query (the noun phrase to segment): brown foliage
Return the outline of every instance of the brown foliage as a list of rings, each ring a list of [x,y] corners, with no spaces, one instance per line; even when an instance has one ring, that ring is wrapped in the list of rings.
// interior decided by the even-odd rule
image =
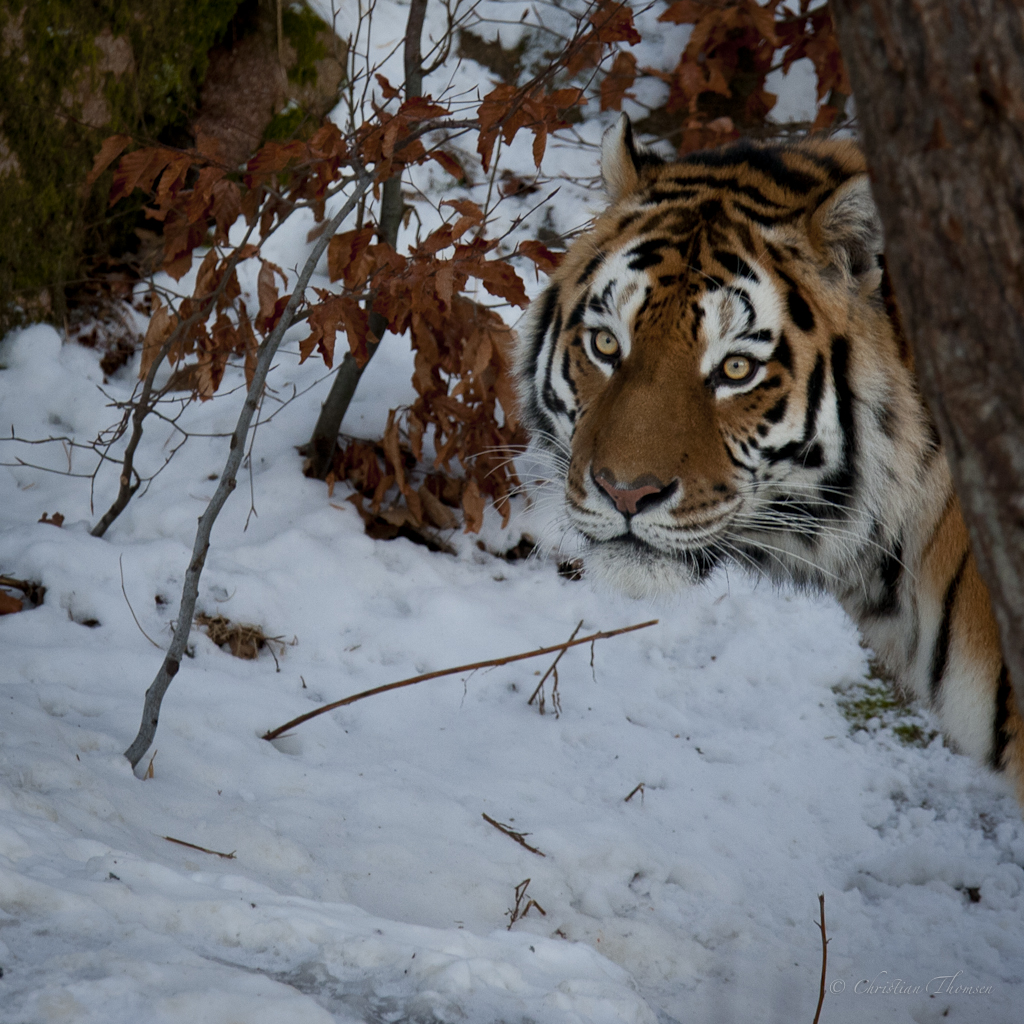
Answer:
[[[636,58],[631,54],[621,51],[616,57],[611,67],[602,81],[600,89],[601,97],[601,110],[621,110],[622,99],[627,95],[635,80],[637,68]]]
[[[382,240],[370,219],[330,239],[327,263],[332,288],[314,289],[299,311],[309,330],[299,347],[303,362],[315,353],[331,368],[339,330],[355,363],[364,366],[375,346],[381,322],[394,334],[408,334],[415,354],[414,403],[392,413],[380,444],[353,441],[336,453],[330,483],[347,479],[362,497],[364,514],[398,529],[451,529],[459,508],[467,530],[478,531],[489,499],[507,520],[515,472],[498,453],[524,440],[516,419],[510,367],[511,333],[497,313],[464,294],[474,280],[491,296],[522,309],[528,304],[524,284],[510,263],[496,255],[498,240],[486,238],[486,212],[467,198],[444,201],[452,216],[403,254]],[[142,375],[166,355],[202,401],[218,392],[229,358],[242,358],[250,381],[260,340],[270,334],[290,300],[287,275],[262,255],[260,246],[296,209],[307,208],[322,223],[328,197],[347,188],[344,180],[371,167],[375,190],[405,167],[432,159],[457,178],[465,172],[452,154],[423,138],[453,117],[447,106],[428,96],[407,96],[380,75],[376,76],[384,105],[372,104],[374,114],[347,135],[328,121],[307,139],[266,143],[240,169],[221,159],[219,146],[202,134],[193,150],[154,146],[128,151],[127,136],[111,136],[99,150],[90,180],[116,161],[110,205],[140,190],[148,196],[147,214],[162,225],[162,268],[178,281],[192,268],[197,248],[206,244],[192,295],[165,306],[154,296],[150,325],[143,343]],[[566,113],[586,102],[583,89],[563,82],[614,55],[599,88],[602,109],[620,109],[638,75],[658,75],[670,85],[665,111],[679,123],[681,150],[734,137],[739,128],[763,122],[774,101],[763,85],[780,48],[785,69],[802,56],[813,60],[819,76],[819,98],[848,89],[827,11],[802,0],[796,15],[775,0],[680,0],[667,6],[661,20],[694,26],[689,43],[672,73],[638,69],[634,55],[614,48],[640,42],[628,4],[601,0],[578,27],[556,63],[520,87],[507,79],[484,95],[470,124],[478,130],[478,153],[487,169],[499,137],[509,143],[523,129],[533,134],[533,158],[539,167],[550,133],[566,125]],[[529,258],[538,272],[551,273],[562,257],[537,240],[521,241],[516,254]],[[251,315],[241,297],[237,266],[258,259],[257,308]],[[231,247],[228,232],[241,219],[249,229],[244,245]],[[823,127],[833,115],[823,105],[819,120]]]
[[[567,109],[587,104],[581,88],[565,88],[549,92],[540,86],[524,94],[511,85],[504,84],[497,87],[485,97],[479,109],[480,130],[477,149],[480,155],[484,170],[488,170],[494,146],[499,133],[508,144],[522,128],[528,129],[534,133],[533,153],[535,164],[539,167],[544,155],[548,133],[569,124],[562,117]]]
[[[809,58],[817,74],[819,109],[810,131],[826,130],[834,123],[850,90],[827,6],[822,2],[812,9],[812,0],[784,4],[781,0],[674,0],[660,16],[659,21],[693,26],[690,37],[675,68],[670,71],[644,67],[639,73],[658,78],[670,86],[666,104],[638,125],[671,137],[681,154],[731,141],[742,133],[765,134],[766,120],[777,98],[764,87],[768,73],[779,68],[787,72],[796,60]],[[602,109],[620,109],[622,97],[633,84],[637,72],[620,53],[601,85]]]
[[[538,270],[550,275],[559,265],[566,253],[552,251],[540,242],[535,240],[527,240],[519,244],[519,252],[529,258],[535,265]]]
[[[419,396],[410,408],[391,412],[381,445],[352,441],[336,453],[329,483],[346,480],[368,499],[371,514],[381,515],[390,491],[409,513],[409,522],[416,527],[453,528],[457,522],[450,509],[461,507],[467,531],[479,531],[487,497],[494,502],[506,523],[509,515],[508,496],[519,481],[503,453],[523,439],[515,418],[510,353],[512,333],[496,313],[456,293],[443,305],[437,301],[438,287],[423,286],[424,277],[437,276],[447,264],[429,257],[402,278],[394,278],[385,298],[398,306],[409,329],[416,355],[413,383]],[[424,441],[428,433],[435,453],[427,472],[418,469],[424,462]],[[505,414],[499,423],[498,404]]]
[[[364,514],[376,520],[389,515],[394,529],[452,529],[458,508],[469,531],[481,528],[486,500],[495,502],[507,522],[509,491],[518,483],[510,466],[491,452],[522,440],[515,417],[510,368],[511,333],[497,314],[462,294],[474,279],[490,295],[524,309],[528,302],[523,283],[511,264],[494,256],[499,241],[485,237],[485,211],[466,198],[443,202],[453,216],[403,255],[381,240],[369,221],[330,240],[327,272],[337,288],[317,289],[301,310],[309,331],[300,344],[301,361],[317,353],[329,368],[337,361],[336,340],[340,330],[357,365],[365,364],[377,339],[370,329],[372,309],[394,334],[409,334],[414,352],[416,400],[410,408],[392,411],[380,445],[355,442],[338,451],[330,481],[348,480],[369,503]],[[308,139],[266,143],[239,172],[220,159],[220,147],[204,136],[191,151],[156,145],[122,154],[129,140],[120,135],[107,140],[96,160],[95,175],[117,160],[110,205],[140,189],[149,196],[148,215],[163,225],[162,268],[178,281],[190,270],[197,247],[208,243],[192,295],[167,306],[154,296],[152,318],[143,344],[142,375],[166,355],[202,401],[218,391],[229,358],[243,356],[249,381],[259,342],[273,330],[289,301],[287,275],[260,253],[260,243],[297,208],[305,206],[322,222],[327,196],[344,188],[343,177],[371,166],[376,188],[406,166],[432,159],[454,175],[463,175],[459,162],[438,147],[427,150],[421,137],[451,114],[429,96],[405,97],[381,75],[376,76],[387,107],[373,105],[374,114],[346,138],[334,124],[326,123]],[[477,112],[481,154],[486,164],[498,135],[509,141],[524,128],[534,133],[534,158],[540,163],[549,133],[564,124],[563,111],[584,102],[581,88],[548,88],[559,68],[575,69],[595,65],[611,42],[638,40],[628,6],[604,1],[577,33],[560,64],[524,87],[502,84],[485,96]],[[242,300],[236,266],[245,260],[259,260],[256,312],[251,316]],[[560,257],[538,242],[526,242],[520,251],[547,273]],[[230,228],[242,218],[254,240],[234,249],[227,244]],[[433,448],[430,468],[421,469],[427,437]]]

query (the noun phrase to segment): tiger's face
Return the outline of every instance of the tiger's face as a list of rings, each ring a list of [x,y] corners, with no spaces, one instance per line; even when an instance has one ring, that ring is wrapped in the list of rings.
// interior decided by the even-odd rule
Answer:
[[[841,561],[851,539],[874,528],[864,507],[885,482],[872,479],[899,464],[895,444],[884,437],[920,415],[881,291],[881,234],[858,151],[848,142],[785,148],[744,145],[668,165],[637,151],[625,118],[606,135],[601,165],[613,202],[591,233],[577,241],[532,311],[519,351],[523,416],[538,442],[561,454],[565,464],[564,499],[568,522],[585,540],[587,572],[637,596],[661,593],[701,579],[725,558],[801,582],[818,582]],[[874,426],[854,406],[854,363],[879,409]],[[859,468],[856,448],[874,444],[886,466]]]

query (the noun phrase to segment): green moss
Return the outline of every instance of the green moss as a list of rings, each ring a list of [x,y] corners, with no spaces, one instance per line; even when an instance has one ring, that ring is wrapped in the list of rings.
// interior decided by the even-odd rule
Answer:
[[[17,323],[44,318],[62,324],[69,304],[81,303],[98,275],[140,247],[136,230],[157,227],[143,217],[144,198],[136,194],[110,210],[106,201],[114,170],[110,169],[86,192],[82,185],[105,138],[118,132],[129,135],[140,144],[192,145],[190,130],[212,48],[258,33],[276,46],[278,0],[99,0],[0,0],[0,224],[0,335]],[[282,12],[282,28],[291,60],[288,71],[291,104],[274,119],[265,138],[277,140],[307,136],[337,101],[337,83],[345,71],[344,44],[333,38],[330,27],[301,0],[289,0]]]
[[[308,116],[302,107],[297,104],[290,104],[273,118],[264,133],[264,141],[285,141],[296,137]]]
[[[928,723],[895,688],[892,681],[876,663],[872,662],[869,667],[869,675],[862,681],[847,683],[833,687],[839,709],[850,725],[850,732],[888,730],[904,745],[926,747],[938,735],[937,731],[928,727]]]
[[[308,7],[303,3],[291,3],[282,11],[282,28],[284,36],[296,51],[295,63],[290,67],[287,73],[289,80],[299,86],[315,85],[317,78],[316,62],[329,56],[324,40],[324,33],[330,33],[330,27]]]
[[[876,719],[883,723],[890,719],[906,713],[906,709],[887,686],[879,686],[867,682],[846,685],[836,689],[837,702],[844,716],[855,730],[867,728],[869,722]]]
[[[896,725],[892,731],[904,745],[922,747],[927,747],[938,734],[938,730],[927,730],[917,723]]]
[[[208,51],[229,24],[240,0],[148,0],[143,6],[133,0],[0,0],[0,220],[6,227],[0,235],[0,333],[19,322],[34,319],[63,320],[66,290],[84,277],[92,263],[131,248],[139,203],[108,218],[105,198],[110,186],[110,171],[84,196],[81,186],[105,137],[122,132],[144,141],[184,142],[206,67]]]

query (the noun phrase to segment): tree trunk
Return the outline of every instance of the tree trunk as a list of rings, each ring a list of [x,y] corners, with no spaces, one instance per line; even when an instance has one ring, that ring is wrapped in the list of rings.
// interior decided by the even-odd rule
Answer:
[[[1024,11],[1019,0],[831,0],[833,19],[853,87],[865,151],[886,236],[887,261],[906,330],[913,341],[921,386],[942,436],[980,570],[990,592],[1020,713],[1024,716]]]
[[[367,342],[367,362],[362,367],[358,365],[350,352],[346,352],[305,449],[307,456],[304,472],[308,476],[324,479],[330,471],[341,425],[366,366],[377,350],[387,327],[387,319],[374,311],[370,302],[369,330],[379,340]],[[427,4],[427,0],[410,0],[404,47],[405,99],[421,97],[423,77],[421,39]],[[383,185],[378,231],[379,240],[395,247],[402,219],[403,203],[401,190],[402,174],[401,169]]]

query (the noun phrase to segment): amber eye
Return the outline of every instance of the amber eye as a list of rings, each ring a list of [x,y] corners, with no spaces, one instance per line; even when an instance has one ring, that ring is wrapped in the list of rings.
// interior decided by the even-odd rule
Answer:
[[[601,359],[611,361],[617,358],[620,354],[620,345],[616,338],[609,332],[605,330],[599,330],[594,332],[592,340],[592,344],[595,352]]]
[[[751,359],[741,355],[730,355],[723,362],[721,366],[721,372],[728,380],[736,382],[748,379],[754,373],[755,365]]]

